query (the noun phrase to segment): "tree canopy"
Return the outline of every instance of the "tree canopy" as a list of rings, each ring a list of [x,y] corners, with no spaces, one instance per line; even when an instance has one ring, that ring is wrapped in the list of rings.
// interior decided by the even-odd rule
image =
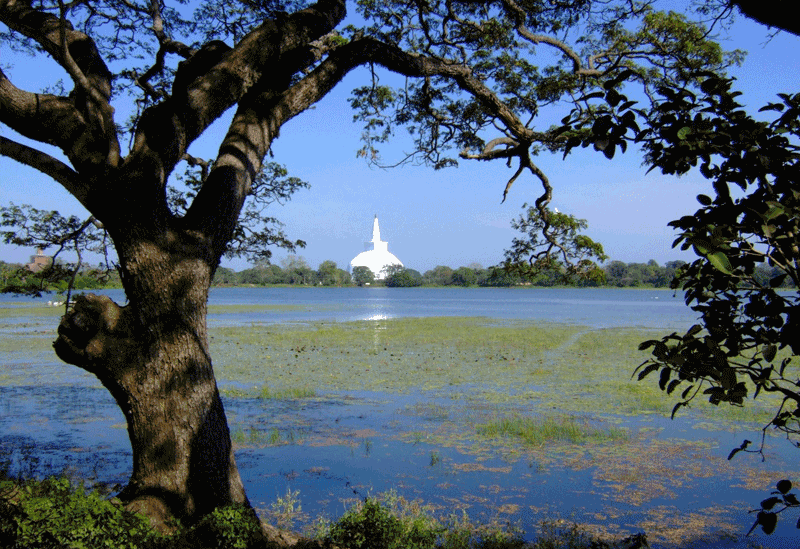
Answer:
[[[236,466],[225,415],[214,378],[206,329],[208,289],[221,259],[236,236],[252,244],[276,234],[241,232],[239,222],[254,204],[272,145],[286,122],[314,105],[356,67],[369,67],[371,80],[353,92],[351,104],[364,127],[363,157],[382,165],[381,148],[402,127],[409,131],[414,146],[402,160],[442,168],[464,161],[490,161],[515,166],[503,196],[523,174],[539,182],[542,190],[533,207],[547,256],[565,248],[558,243],[571,220],[558,218],[548,209],[553,186],[534,160],[539,153],[562,153],[579,144],[590,145],[610,158],[627,147],[626,132],[640,130],[631,102],[621,94],[636,91],[643,116],[657,115],[664,89],[681,96],[702,93],[712,76],[737,60],[708,38],[707,29],[681,14],[657,11],[649,3],[588,0],[357,0],[290,1],[202,0],[193,5],[159,0],[82,0],[52,3],[44,0],[0,0],[0,32],[7,47],[33,54],[32,63],[55,62],[67,75],[67,83],[54,89],[23,89],[12,68],[0,68],[0,122],[18,137],[0,137],[0,153],[45,173],[76,197],[113,242],[128,303],[123,307],[102,296],[82,296],[62,320],[54,347],[61,358],[96,375],[116,399],[126,418],[133,451],[133,475],[119,498],[163,526],[174,516],[194,522],[220,505],[248,502]],[[189,154],[190,146],[229,109],[234,113],[214,159],[198,159]],[[273,170],[279,182],[267,195],[281,199],[302,185]],[[201,168],[175,196],[170,189],[187,165]],[[379,66],[407,79],[395,88],[380,82]],[[277,234],[278,244],[294,244]],[[302,264],[291,267],[302,278]]]

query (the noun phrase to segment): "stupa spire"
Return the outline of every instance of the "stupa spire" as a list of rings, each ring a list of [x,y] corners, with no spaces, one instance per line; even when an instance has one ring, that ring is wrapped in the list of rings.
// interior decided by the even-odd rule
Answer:
[[[372,242],[376,244],[380,242],[381,242],[379,225],[378,218],[377,214],[375,214],[373,225],[373,233]]]
[[[365,251],[357,255],[350,263],[351,269],[360,266],[365,266],[369,268],[378,280],[384,278],[384,268],[390,265],[396,265],[403,266],[399,259],[388,251],[388,242],[382,241],[381,238],[378,218],[376,213],[373,222],[372,240],[364,243],[365,247]]]

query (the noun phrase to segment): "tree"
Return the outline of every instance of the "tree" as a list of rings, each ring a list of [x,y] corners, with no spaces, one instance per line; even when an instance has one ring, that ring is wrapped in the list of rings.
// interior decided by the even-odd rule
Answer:
[[[335,261],[327,260],[321,263],[317,271],[317,276],[319,283],[326,286],[335,285],[337,282],[337,267]]]
[[[213,285],[221,285],[226,286],[237,285],[240,281],[239,277],[237,273],[231,269],[222,267],[219,267],[216,272],[213,281]]]
[[[792,96],[781,94],[781,102],[768,105],[763,110],[781,113],[770,123],[755,120],[740,107],[730,81],[710,74],[699,97],[687,92],[666,94],[663,110],[650,122],[652,128],[640,137],[648,150],[648,162],[668,173],[684,173],[699,162],[701,174],[712,180],[716,196],[698,195],[700,209],[671,223],[680,233],[675,245],[694,250],[699,259],[680,268],[672,286],[685,289],[687,305],[700,314],[701,323],[692,327],[682,336],[675,334],[643,343],[642,348],[653,348],[653,358],[641,366],[640,378],[660,369],[660,386],[670,394],[681,388],[681,397],[672,414],[700,394],[706,395],[712,404],[728,403],[741,406],[747,396],[757,397],[761,391],[779,393],[784,399],[770,425],[793,437],[800,434],[800,385],[791,366],[792,355],[800,355],[800,346],[796,334],[800,332],[800,295],[775,291],[788,279],[796,286],[800,278],[800,196],[795,185],[800,173],[800,94]],[[765,281],[759,268],[767,262],[772,278]],[[751,395],[743,379],[750,380],[756,388]],[[731,193],[730,184],[740,187],[739,195]],[[778,356],[780,349],[789,350],[789,356]],[[672,109],[680,109],[681,115],[676,117]]]
[[[375,279],[374,275],[368,267],[364,266],[358,266],[354,268],[351,276],[353,281],[356,285],[361,286],[368,285],[373,283]]]
[[[439,265],[424,273],[423,277],[425,284],[440,286],[450,285],[452,281],[453,269],[447,266]]]
[[[599,268],[594,259],[601,261],[606,259],[602,246],[580,232],[588,227],[585,220],[560,212],[526,205],[522,206],[525,213],[511,223],[512,228],[522,233],[522,237],[515,237],[512,241],[511,247],[506,251],[504,267],[508,272],[516,272],[524,278],[531,278],[542,272],[560,272],[561,284],[580,279],[600,281],[605,279],[605,273]]]
[[[776,112],[771,121],[756,120],[736,101],[740,93],[732,89],[733,80],[707,68],[686,67],[700,83],[699,89],[659,85],[646,108],[636,108],[637,103],[609,88],[584,99],[597,101],[589,106],[602,115],[585,135],[572,134],[565,148],[565,157],[575,146],[593,146],[610,158],[617,147],[624,152],[629,141],[639,144],[645,152],[645,164],[664,173],[681,175],[695,169],[712,182],[714,196],[698,195],[700,209],[669,224],[679,232],[673,245],[693,250],[699,258],[690,264],[675,262],[666,266],[675,273],[671,286],[685,290],[685,301],[702,319],[681,336],[676,333],[642,343],[641,350],[652,349],[652,357],[637,368],[638,380],[659,371],[659,387],[670,395],[681,389],[673,414],[702,394],[714,405],[725,403],[741,406],[748,397],[756,398],[762,391],[780,394],[782,402],[769,425],[797,443],[800,432],[800,382],[790,366],[800,351],[796,334],[800,332],[800,294],[775,291],[789,281],[794,288],[800,279],[800,196],[796,183],[800,175],[800,94],[778,94],[779,101],[764,106],[759,112]],[[724,2],[726,11],[735,5],[758,20],[766,9],[749,2]],[[562,120],[564,133],[570,133],[572,123],[581,126],[580,113]],[[771,278],[765,281],[763,263],[768,265]],[[747,449],[749,441],[730,455]],[[777,25],[796,33],[792,26]],[[752,393],[744,380],[754,385]]]
[[[317,278],[319,283],[326,286],[341,286],[349,284],[351,280],[349,273],[337,267],[337,265],[334,261],[326,260],[321,263],[317,271]]]
[[[630,279],[628,272],[628,265],[622,261],[614,260],[607,264],[604,268],[608,284],[621,287],[629,285]]]
[[[474,286],[477,282],[478,276],[475,270],[467,267],[460,267],[454,271],[451,278],[452,284],[462,286]]]
[[[289,255],[281,261],[286,283],[291,284],[298,284],[302,285],[315,284],[316,278],[315,273],[308,264],[305,258],[293,255]]]
[[[83,257],[86,252],[105,254],[106,235],[95,219],[90,216],[86,221],[74,216],[66,218],[57,212],[39,210],[29,205],[16,206],[12,204],[7,207],[0,208],[0,226],[7,230],[0,232],[5,243],[23,247],[44,250],[55,246],[55,252],[46,266],[40,270],[32,271],[23,265],[18,266],[12,283],[4,283],[0,290],[10,292],[40,296],[42,292],[52,288],[61,289],[73,287],[80,272],[86,270]],[[97,278],[106,279],[109,268],[107,259],[105,264],[95,271]],[[74,263],[66,263],[62,261],[63,253],[73,251],[77,259]],[[69,294],[65,300],[69,303]]]
[[[104,296],[81,296],[62,320],[54,346],[59,358],[93,373],[111,393],[125,415],[133,453],[133,474],[119,499],[163,526],[174,516],[192,524],[218,506],[234,503],[249,505],[234,459],[227,422],[214,377],[206,329],[208,291],[221,258],[229,249],[259,181],[266,157],[283,124],[321,99],[353,68],[382,66],[411,80],[395,90],[381,84],[377,77],[353,93],[352,105],[365,125],[364,157],[380,164],[379,146],[401,125],[410,129],[414,147],[406,159],[442,168],[464,160],[494,160],[518,166],[504,192],[525,172],[540,181],[543,191],[535,206],[544,220],[543,239],[555,238],[546,213],[553,187],[532,158],[544,151],[562,152],[573,139],[595,134],[599,113],[586,106],[591,93],[613,94],[627,80],[651,92],[659,86],[691,88],[700,82],[689,71],[699,68],[722,69],[728,61],[718,46],[706,40],[705,31],[679,15],[654,12],[650,7],[622,1],[595,11],[591,0],[519,0],[423,2],[359,0],[353,3],[365,21],[363,28],[341,28],[346,12],[345,0],[323,0],[306,6],[303,2],[200,1],[193,13],[186,5],[130,0],[43,3],[36,0],[1,0],[0,9],[4,40],[17,50],[36,54],[32,62],[54,61],[66,72],[71,90],[23,90],[13,84],[14,74],[4,66],[0,74],[0,123],[24,137],[0,137],[0,153],[43,172],[74,195],[112,240],[128,305],[122,307]],[[229,108],[235,113],[211,163],[188,155],[189,147]],[[560,106],[572,115],[569,128],[538,128],[540,111]],[[184,201],[168,191],[185,162],[200,168],[200,177],[185,183]],[[616,147],[609,139],[593,141],[610,158]],[[569,45],[563,35],[566,28],[585,31]],[[537,57],[546,48],[558,55]]]
[[[686,303],[700,315],[700,322],[681,335],[676,333],[642,343],[641,349],[652,349],[652,357],[638,367],[639,380],[659,370],[659,387],[668,394],[681,394],[672,415],[701,395],[714,405],[742,406],[747,398],[757,398],[762,392],[778,394],[782,399],[771,421],[762,428],[780,430],[798,447],[800,440],[800,388],[796,360],[800,352],[800,292],[786,293],[777,291],[788,279],[796,289],[800,280],[800,193],[797,188],[800,172],[800,95],[779,94],[780,101],[760,109],[779,113],[771,122],[756,121],[737,102],[729,80],[709,74],[700,97],[690,93],[665,93],[665,108],[651,122],[651,130],[640,138],[646,143],[649,163],[667,173],[684,173],[699,162],[701,173],[713,182],[715,196],[698,195],[700,209],[671,223],[680,233],[674,244],[695,251],[699,259],[679,269],[672,286],[684,289]],[[755,522],[767,533],[773,532],[778,519],[773,505],[782,501],[793,507],[792,500],[783,500],[791,486],[790,482],[780,497],[765,500]],[[731,452],[729,459],[741,451],[763,452],[764,437],[760,446],[749,450],[749,439]],[[680,107],[682,115],[670,116],[666,108]],[[731,192],[730,185],[738,187],[736,194]]]
[[[403,267],[399,265],[393,265],[386,269],[386,275],[384,279],[385,286],[390,287],[416,287],[422,285],[422,277],[417,271]]]

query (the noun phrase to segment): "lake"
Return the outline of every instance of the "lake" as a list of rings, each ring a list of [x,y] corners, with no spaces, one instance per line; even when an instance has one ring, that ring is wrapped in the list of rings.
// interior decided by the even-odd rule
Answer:
[[[641,360],[635,342],[690,326],[697,321],[680,296],[664,290],[556,289],[235,288],[211,290],[209,319],[212,353],[236,448],[236,457],[252,503],[268,516],[276,499],[290,495],[303,505],[294,527],[301,528],[319,514],[334,519],[355,499],[392,491],[409,500],[418,500],[442,513],[466,512],[477,521],[510,521],[532,538],[543,520],[578,521],[599,534],[619,535],[646,530],[654,548],[701,542],[710,547],[748,547],[741,537],[753,523],[748,511],[765,498],[774,482],[796,470],[797,452],[779,439],[768,439],[765,464],[757,454],[726,460],[729,450],[760,433],[758,424],[698,410],[670,421],[663,412],[672,407],[650,383],[629,382],[630,373]],[[89,374],[58,362],[50,348],[59,316],[41,300],[2,297],[0,329],[0,458],[22,473],[43,474],[67,469],[85,478],[124,484],[130,467],[130,452],[123,417],[106,391]],[[567,419],[595,432],[624,432],[624,438],[610,442],[550,442],[537,446],[478,434],[498,420],[523,416]],[[795,541],[792,516],[781,521],[778,537],[756,536],[757,541],[776,548]],[[311,389],[309,396],[292,396],[297,389]],[[120,301],[120,291],[103,292]]]

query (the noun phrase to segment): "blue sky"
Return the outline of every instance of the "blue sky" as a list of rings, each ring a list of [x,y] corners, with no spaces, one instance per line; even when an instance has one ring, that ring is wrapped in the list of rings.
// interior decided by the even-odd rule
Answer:
[[[350,90],[366,81],[366,70],[354,72],[313,109],[286,123],[273,147],[274,161],[287,165],[290,174],[308,181],[312,188],[298,192],[288,204],[267,212],[284,221],[289,238],[301,238],[309,244],[298,252],[314,268],[329,258],[344,269],[371,237],[373,215],[379,215],[382,239],[389,242],[389,248],[405,265],[423,272],[439,264],[454,267],[476,263],[487,266],[499,263],[514,234],[508,223],[520,214],[522,203],[533,202],[540,193],[539,183],[530,177],[518,179],[505,203],[500,203],[505,183],[513,172],[503,164],[462,161],[459,167],[438,171],[422,167],[405,167],[386,170],[372,168],[356,156],[362,128],[353,122],[347,99]],[[635,150],[610,162],[597,153],[582,150],[562,161],[560,156],[541,156],[534,160],[547,173],[554,188],[553,207],[589,221],[588,235],[602,243],[609,257],[627,262],[688,260],[693,256],[670,248],[675,235],[666,225],[669,221],[696,209],[695,196],[709,188],[699,174],[676,178],[645,171]],[[744,95],[741,101],[753,111],[775,98],[775,93],[797,91],[800,71],[799,38],[783,33],[768,41],[769,30],[738,16],[722,45],[727,49],[739,48],[749,52],[742,66],[731,71]],[[0,203],[31,204],[41,209],[58,209],[64,213],[85,215],[77,201],[53,181],[31,169],[0,156]],[[43,72],[28,60],[3,68],[16,85],[33,91]],[[213,125],[190,152],[212,158],[225,130],[225,118]],[[0,244],[0,260],[24,262],[33,251]],[[386,161],[399,158],[403,136],[399,133],[393,157],[391,148],[385,152]],[[242,260],[222,263],[238,270],[248,267]],[[0,134],[16,140],[21,138],[2,126]],[[279,263],[286,253],[277,249],[273,261]]]

